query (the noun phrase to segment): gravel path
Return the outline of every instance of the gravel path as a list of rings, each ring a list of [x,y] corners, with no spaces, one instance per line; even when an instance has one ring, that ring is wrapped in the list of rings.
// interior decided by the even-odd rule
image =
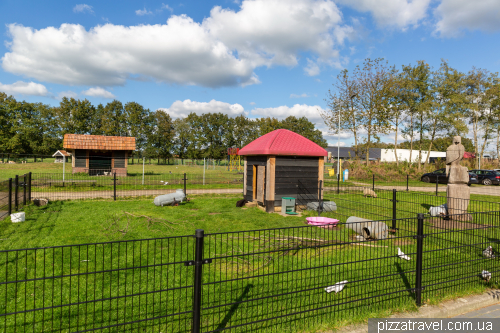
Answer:
[[[83,199],[100,198],[113,198],[113,191],[91,191],[73,192],[69,191],[63,192],[32,192],[32,198],[47,198],[51,200]],[[161,195],[175,192],[175,190],[137,190],[123,191],[117,190],[116,195],[119,197],[128,197]],[[187,189],[187,197],[191,194],[238,194],[242,193],[242,189],[210,189],[206,190],[200,189]]]

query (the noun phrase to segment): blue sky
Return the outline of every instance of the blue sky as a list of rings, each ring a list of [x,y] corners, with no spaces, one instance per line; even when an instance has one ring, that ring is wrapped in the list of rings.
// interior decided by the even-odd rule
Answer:
[[[330,136],[317,111],[326,108],[325,98],[339,71],[344,68],[352,69],[367,57],[382,57],[397,67],[423,59],[436,69],[442,59],[447,59],[452,67],[467,73],[473,66],[497,72],[500,66],[500,0],[368,0],[204,1],[47,1],[1,0],[0,5],[1,34],[3,41],[0,47],[0,90],[24,100],[57,105],[63,96],[89,99],[93,104],[104,103],[117,99],[123,102],[135,101],[152,110],[163,109],[175,118],[184,116],[191,112],[222,112],[234,116],[243,113],[250,117],[273,116],[281,119],[289,115],[306,116],[323,131],[329,143],[336,144],[337,136]],[[352,141],[347,133],[340,136],[344,145],[350,145]]]

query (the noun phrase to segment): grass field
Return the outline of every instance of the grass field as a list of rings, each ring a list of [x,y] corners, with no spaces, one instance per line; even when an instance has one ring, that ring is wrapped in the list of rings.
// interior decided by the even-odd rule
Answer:
[[[32,162],[23,164],[19,163],[13,164],[0,164],[0,180],[6,179],[29,172],[36,173],[62,173],[63,169],[63,163],[54,163],[54,159],[50,158],[51,159],[44,159],[44,162]],[[145,174],[151,175],[164,174],[168,174],[171,172],[175,174],[189,173],[190,174],[203,174],[203,165],[167,165],[147,164],[144,165]],[[217,174],[235,174],[235,171],[227,171],[227,166],[219,166],[207,165],[205,172],[206,175]],[[129,164],[127,169],[129,176],[142,176],[143,166],[137,163],[135,164]],[[66,163],[65,169],[66,173],[71,174],[72,168],[70,163]]]
[[[200,195],[177,207],[155,207],[150,200],[115,201],[100,200],[52,202],[44,207],[26,206],[26,223],[12,224],[8,218],[0,222],[0,250],[48,247],[38,250],[0,252],[0,280],[27,280],[0,286],[0,313],[19,312],[0,322],[5,331],[53,332],[82,330],[148,318],[157,318],[146,322],[110,327],[109,332],[143,331],[148,332],[189,332],[192,295],[192,268],[186,268],[182,262],[193,259],[194,240],[191,236],[198,227],[206,231],[204,258],[213,258],[213,263],[204,266],[204,307],[202,321],[203,331],[221,330],[233,327],[232,331],[287,332],[293,331],[310,332],[338,327],[348,323],[364,321],[368,317],[383,317],[396,311],[416,310],[413,288],[415,281],[415,262],[401,260],[396,255],[398,246],[414,259],[416,255],[416,223],[414,216],[444,198],[403,193],[398,199],[398,218],[412,217],[399,220],[397,237],[369,243],[365,247],[353,242],[354,232],[340,224],[334,231],[304,226],[304,217],[317,214],[308,211],[303,218],[265,213],[257,208],[236,208],[235,203],[241,196],[221,195]],[[424,260],[424,302],[434,303],[447,298],[481,292],[497,286],[496,278],[485,284],[477,275],[483,269],[498,272],[497,261],[483,259],[480,251],[490,243],[494,245],[500,238],[496,219],[496,228],[463,230],[452,232],[435,229],[429,221],[425,223]],[[346,193],[326,193],[324,198],[336,201],[340,209],[321,216],[337,217],[343,223],[349,215],[379,219],[383,216],[392,216],[392,204],[381,191],[378,198],[367,198],[353,191]],[[350,282],[341,293],[326,294],[322,288],[343,280]],[[491,225],[491,216],[486,214],[473,221],[481,225]],[[53,248],[58,245],[88,244],[98,242],[102,244]],[[45,280],[44,276],[61,276],[55,279]],[[24,311],[44,307],[48,309],[29,312]],[[471,212],[481,207],[471,205]],[[165,317],[165,313],[178,314]],[[274,317],[271,321],[259,321]]]

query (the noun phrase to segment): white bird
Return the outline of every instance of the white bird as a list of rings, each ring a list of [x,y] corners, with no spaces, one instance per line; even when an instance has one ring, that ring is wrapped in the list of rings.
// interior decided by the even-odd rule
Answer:
[[[168,185],[168,182],[162,181],[159,182],[164,183],[163,185]]]
[[[486,248],[483,252],[483,256],[487,258],[495,258],[495,256],[493,251],[492,246],[490,246]]]
[[[491,278],[491,273],[489,271],[483,270],[482,273],[482,278],[486,280],[486,282],[490,282],[489,281]]]
[[[339,282],[332,286],[326,287],[325,290],[328,293],[335,291],[335,293],[337,293],[343,290],[344,286],[349,282],[347,280]]]
[[[411,260],[411,258],[402,252],[400,248],[398,246],[397,251],[398,249],[398,255],[401,259],[410,260]]]

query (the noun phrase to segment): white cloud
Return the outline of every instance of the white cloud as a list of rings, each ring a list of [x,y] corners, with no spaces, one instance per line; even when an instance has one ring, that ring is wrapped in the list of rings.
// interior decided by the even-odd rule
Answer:
[[[437,7],[434,13],[438,20],[435,31],[444,37],[454,37],[458,36],[466,29],[471,31],[480,30],[492,32],[500,30],[500,1],[496,0],[483,0],[479,1],[457,0],[442,0],[441,4]]]
[[[327,111],[316,105],[312,106],[304,104],[296,104],[291,107],[285,106],[274,107],[268,108],[256,108],[250,111],[250,115],[253,117],[274,117],[280,119],[284,119],[290,116],[294,116],[299,118],[304,116],[310,121],[318,125],[324,124],[324,123],[319,111]]]
[[[188,99],[180,102],[180,100],[176,101],[168,108],[162,108],[158,109],[167,113],[171,116],[175,118],[183,118],[187,116],[191,113],[199,115],[206,113],[222,113],[232,117],[238,116],[242,114],[246,115],[248,114],[240,104],[231,104],[219,101],[213,100],[209,102],[202,102],[192,101]]]
[[[87,96],[98,97],[102,98],[111,99],[117,97],[110,92],[100,87],[94,87],[92,88],[91,88],[82,92],[82,94],[86,95]]]
[[[161,10],[165,9],[171,11],[169,12],[173,12],[173,7],[172,9],[169,5],[165,4],[162,3]]]
[[[92,8],[93,8],[92,6],[85,4],[77,4],[79,5],[75,5],[74,9],[73,7],[73,12],[78,13],[89,13],[93,14],[94,12]]]
[[[318,63],[313,61],[312,60],[308,58],[307,61],[307,65],[304,69],[305,73],[309,76],[316,76],[320,74],[320,69]]]
[[[9,95],[15,95],[19,94],[26,95],[43,96],[47,96],[49,93],[47,89],[44,85],[38,83],[32,82],[28,82],[18,81],[12,84],[4,84],[0,83],[0,91],[1,91]]]
[[[149,15],[153,14],[152,11],[148,11],[145,7],[144,9],[140,9],[135,11],[136,15],[140,16]]]
[[[299,95],[297,94],[292,94],[291,93],[290,98],[304,98],[309,97],[309,95],[305,93]]]
[[[255,105],[257,103],[253,102],[248,103],[251,105]]]
[[[431,0],[350,0],[337,0],[336,2],[353,8],[362,12],[370,12],[379,26],[394,26],[398,28],[403,29],[409,26],[418,24],[422,19],[426,17]]]
[[[64,24],[59,27],[49,27],[38,30],[15,24],[8,25],[8,31],[12,39],[8,44],[9,50],[2,58],[2,66],[5,71],[34,78],[41,81],[74,85],[98,85],[102,86],[123,85],[130,78],[148,79],[175,84],[198,85],[209,87],[238,86],[260,83],[253,70],[262,66],[297,66],[300,53],[312,52],[307,69],[308,75],[317,75],[323,66],[334,66],[338,65],[339,49],[353,28],[342,26],[342,15],[332,0],[280,0],[258,1],[247,0],[242,2],[238,12],[214,6],[209,16],[200,23],[185,15],[172,15],[165,24],[128,26],[108,24],[97,26],[87,31],[83,26],[75,24]]]
[[[73,91],[63,91],[57,94],[57,99],[60,100],[64,97],[71,98],[75,98],[75,100],[78,96],[78,93],[77,93]]]

